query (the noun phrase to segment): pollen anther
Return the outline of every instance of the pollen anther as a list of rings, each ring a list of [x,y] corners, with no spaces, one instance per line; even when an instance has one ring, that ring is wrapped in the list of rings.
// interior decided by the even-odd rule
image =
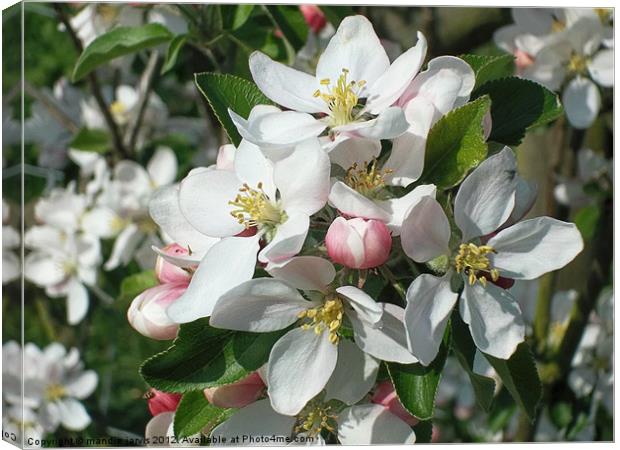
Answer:
[[[479,272],[485,272],[489,274],[493,282],[499,280],[499,270],[492,268],[488,256],[491,253],[496,253],[495,249],[491,246],[485,245],[478,246],[472,243],[465,243],[460,245],[458,254],[455,258],[455,267],[457,272],[467,274],[468,283],[473,286],[477,280],[485,287],[488,281],[486,275],[480,275]]]

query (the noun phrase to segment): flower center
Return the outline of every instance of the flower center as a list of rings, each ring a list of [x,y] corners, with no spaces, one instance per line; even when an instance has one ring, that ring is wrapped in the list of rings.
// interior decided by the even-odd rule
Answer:
[[[557,33],[562,31],[566,28],[566,24],[564,22],[557,19],[553,19],[551,26],[551,29],[552,33]]]
[[[344,178],[344,182],[354,190],[368,198],[377,198],[385,184],[385,177],[393,172],[391,169],[377,169],[377,162],[375,158],[370,164],[366,162],[360,167],[355,163],[347,171]]]
[[[314,92],[314,97],[319,97],[326,102],[330,110],[331,127],[347,124],[355,120],[354,114],[354,110],[358,103],[360,93],[366,83],[363,79],[357,82],[353,80],[347,81],[349,70],[343,68],[335,86],[331,85],[330,79],[324,79],[319,82],[325,88],[325,93],[318,89]]]
[[[577,74],[584,74],[587,69],[587,65],[588,61],[587,58],[581,55],[574,53],[571,57],[568,63],[568,71]]]
[[[286,221],[287,217],[284,211],[281,210],[279,206],[271,201],[263,189],[262,183],[258,182],[257,189],[250,188],[246,183],[239,189],[239,193],[234,200],[227,202],[238,209],[231,210],[230,214],[248,229],[252,227],[261,225],[270,227],[274,227]]]
[[[338,330],[340,329],[343,319],[344,307],[341,299],[336,296],[328,298],[323,305],[300,312],[297,316],[301,319],[307,319],[307,323],[302,324],[301,329],[308,330],[312,329],[318,335],[327,330],[329,334],[329,339],[332,344],[337,344],[339,340]]]
[[[594,8],[594,9],[598,16],[600,20],[603,24],[607,24],[609,21],[611,17],[611,9],[605,8]]]
[[[50,402],[58,400],[62,398],[66,395],[65,387],[59,384],[54,383],[48,385],[45,390],[45,398]]]
[[[336,414],[330,414],[331,407],[318,402],[312,402],[307,405],[297,417],[297,423],[294,429],[295,433],[306,433],[308,436],[313,437],[317,436],[324,429],[334,433],[335,429]]]
[[[126,105],[120,101],[116,100],[109,105],[109,110],[113,117],[119,124],[124,125],[128,120],[128,111]]]
[[[472,243],[460,245],[458,254],[455,258],[455,267],[457,272],[467,275],[469,284],[473,286],[477,280],[486,287],[487,279],[486,275],[478,275],[481,271],[490,274],[492,281],[497,281],[499,277],[499,270],[491,268],[490,262],[487,256],[490,253],[496,253],[493,247],[486,245],[478,246]]]

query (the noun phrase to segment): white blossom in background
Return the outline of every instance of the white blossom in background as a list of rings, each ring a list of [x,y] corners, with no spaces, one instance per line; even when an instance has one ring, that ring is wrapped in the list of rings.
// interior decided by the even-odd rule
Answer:
[[[601,96],[599,88],[613,88],[613,29],[610,23],[612,16],[612,9],[589,9],[585,8],[556,10],[542,9],[519,9],[512,10],[515,24],[499,29],[494,36],[498,46],[515,55],[518,72],[521,76],[538,82],[553,90],[562,92],[562,102],[569,122],[576,128],[588,128],[597,117],[601,106]]]
[[[76,431],[85,429],[91,422],[90,416],[81,402],[92,394],[96,388],[98,381],[97,374],[91,370],[85,370],[77,349],[73,348],[68,351],[59,343],[50,344],[42,350],[32,343],[27,343],[23,350],[14,340],[3,344],[3,405],[12,408],[13,413],[3,419],[18,427],[22,421],[31,436],[39,436],[44,432],[54,432],[60,425],[66,429]],[[24,408],[24,417],[16,409],[23,404]],[[24,386],[23,397],[21,389],[22,375]],[[21,371],[22,363],[24,368],[23,375]]]
[[[613,162],[590,149],[584,148],[577,151],[577,172],[575,177],[570,178],[558,175],[558,183],[554,189],[554,195],[557,201],[561,204],[578,208],[592,203],[596,200],[592,195],[588,195],[586,190],[590,184],[600,185],[604,189],[609,189],[612,178],[613,170]]]
[[[475,344],[483,352],[502,359],[508,359],[524,338],[525,328],[519,305],[509,292],[501,287],[505,279],[532,279],[565,266],[583,249],[583,241],[575,225],[547,217],[543,217],[517,222],[531,206],[531,187],[516,174],[516,159],[511,149],[505,149],[484,161],[462,183],[455,198],[454,219],[462,235],[458,249],[450,249],[450,224],[440,204],[431,197],[426,197],[411,209],[403,224],[401,239],[404,252],[416,262],[427,262],[441,257],[447,270],[442,277],[426,274],[418,276],[408,289],[405,319],[411,352],[425,365],[430,364],[436,356],[450,314],[459,297],[450,287],[453,274],[460,274],[464,286],[459,307],[462,318],[469,326]]]
[[[19,233],[15,228],[8,224],[10,216],[10,210],[9,205],[3,198],[2,203],[2,284],[6,284],[19,278],[21,271],[21,262],[20,258],[16,252],[19,248],[21,241]]]

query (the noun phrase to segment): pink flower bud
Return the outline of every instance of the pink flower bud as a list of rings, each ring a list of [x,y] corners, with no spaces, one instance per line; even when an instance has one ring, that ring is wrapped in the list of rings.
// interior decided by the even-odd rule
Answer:
[[[205,397],[212,405],[223,408],[240,408],[256,401],[263,392],[265,385],[258,373],[254,372],[246,377],[234,383],[214,388],[209,388],[204,390]]]
[[[145,395],[148,401],[148,406],[150,413],[154,416],[166,412],[175,412],[181,399],[181,394],[164,392],[151,388]]]
[[[386,380],[378,385],[374,394],[371,399],[371,402],[377,404],[381,405],[388,409],[391,413],[395,415],[411,426],[417,424],[418,420],[409,413],[402,405],[399,400],[391,382]]]
[[[156,260],[155,271],[157,277],[161,283],[179,283],[183,282],[188,283],[191,277],[189,273],[183,269],[172,264],[160,256],[158,255]],[[175,243],[173,243],[163,248],[163,251],[167,254],[173,256],[180,256],[189,255],[189,250]]]
[[[515,60],[515,64],[518,74],[522,74],[525,69],[534,63],[534,58],[527,53],[517,48],[514,52]]]
[[[389,230],[383,222],[373,219],[367,220],[359,218],[346,219],[338,216],[333,222],[328,229],[325,240],[328,253],[331,259],[335,262],[350,268],[363,269],[377,267],[386,262],[389,257],[392,242],[392,238]]]
[[[315,34],[320,32],[323,29],[327,22],[324,14],[317,5],[303,4],[305,5],[299,5],[299,8],[303,15],[306,22],[310,28]]]
[[[147,337],[158,340],[170,340],[176,337],[178,330],[178,325],[170,320],[166,313],[167,307],[176,300],[184,293],[188,286],[187,282],[181,283],[167,283],[147,289],[133,300],[128,310],[127,315],[130,325],[138,332]]]

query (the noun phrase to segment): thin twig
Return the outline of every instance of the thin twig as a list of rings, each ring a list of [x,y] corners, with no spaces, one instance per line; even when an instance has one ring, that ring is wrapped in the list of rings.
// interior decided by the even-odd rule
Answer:
[[[42,104],[56,121],[65,128],[72,133],[79,131],[79,125],[55,103],[55,101],[49,97],[46,93],[39,90],[28,82],[24,81],[24,86],[26,93]]]
[[[138,89],[138,111],[133,122],[128,126],[126,139],[127,147],[131,152],[134,152],[139,132],[146,110],[151,91],[153,87],[158,59],[158,54],[157,50],[151,51],[151,53],[144,71],[139,82]]]
[[[126,158],[130,157],[128,152],[123,143],[121,134],[119,128],[114,119],[103,97],[101,86],[95,71],[94,70],[88,74],[88,78],[92,93],[108,127],[112,136],[113,143],[116,151]],[[83,48],[81,40],[77,35],[70,22],[61,5],[55,3],[53,6],[71,39],[75,47],[79,54],[83,53]]]

